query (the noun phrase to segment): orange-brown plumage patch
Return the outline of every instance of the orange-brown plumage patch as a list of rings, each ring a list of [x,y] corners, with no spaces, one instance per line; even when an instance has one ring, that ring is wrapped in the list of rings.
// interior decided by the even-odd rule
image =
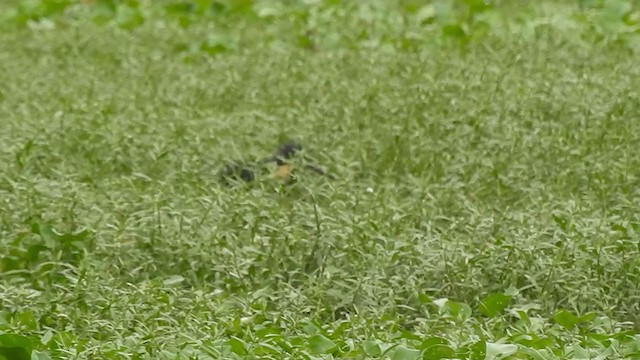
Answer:
[[[289,163],[285,163],[278,166],[275,173],[275,177],[282,180],[287,180],[290,178],[291,174],[292,167]]]

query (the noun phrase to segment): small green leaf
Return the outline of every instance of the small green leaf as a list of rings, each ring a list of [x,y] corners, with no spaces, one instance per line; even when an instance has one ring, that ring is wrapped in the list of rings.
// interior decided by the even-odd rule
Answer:
[[[472,312],[471,308],[465,303],[450,301],[450,300],[445,303],[443,309],[453,316],[461,319],[465,319],[471,316]]]
[[[594,318],[595,320],[596,314],[594,313],[588,313],[584,315],[577,318],[580,323],[586,323],[591,322]]]
[[[49,248],[43,245],[39,244],[33,244],[35,245],[28,246],[27,249],[24,259],[28,262],[33,262],[37,261],[40,253],[41,252],[49,249]]]
[[[511,285],[506,289],[504,293],[505,295],[513,297],[513,296],[517,296],[519,293],[519,291],[515,286]]]
[[[472,14],[476,14],[477,13],[482,12],[490,8],[490,1],[484,0],[464,0],[463,2],[468,6],[469,10]]]
[[[425,24],[433,22],[436,16],[436,9],[434,5],[433,4],[429,4],[422,7],[417,11],[416,16],[416,20],[421,24]]]
[[[579,345],[576,344],[570,348],[568,356],[570,353],[574,359],[587,359],[591,358],[589,351],[585,349]]]
[[[214,55],[234,49],[234,44],[233,39],[226,35],[220,34],[211,34],[205,41],[200,44],[200,50],[210,55]]]
[[[11,334],[4,334],[0,336],[0,357],[5,357],[6,359],[17,360],[31,360],[31,352],[33,347],[31,341],[26,337],[21,335]]]
[[[508,344],[493,343],[487,342],[486,345],[486,353],[485,358],[486,360],[501,359],[510,356],[514,354],[518,351],[518,345]]]
[[[31,225],[31,231],[35,234],[39,234],[43,242],[47,247],[52,248],[56,246],[59,239],[59,236],[53,229],[49,224],[36,222]]]
[[[94,6],[92,10],[92,21],[99,25],[104,25],[108,23],[116,16],[117,8],[115,4],[109,1],[98,1]]]
[[[431,303],[432,301],[432,299],[427,295],[422,293],[418,295],[418,299],[422,304]]]
[[[19,313],[15,315],[15,319],[21,324],[25,326],[29,329],[31,330],[35,330],[37,326],[37,322],[34,313],[30,311],[24,311],[26,312]]]
[[[421,358],[421,351],[419,350],[408,348],[404,346],[398,346],[395,350],[391,358],[393,360],[416,360]]]
[[[521,354],[529,356],[531,359],[536,360],[544,360],[548,359],[553,358],[553,357],[550,352],[546,349],[539,349],[541,350],[524,347],[522,347],[519,351]]]
[[[439,337],[430,337],[432,338],[425,339],[422,343],[420,347],[422,349],[426,349],[433,346],[440,345],[448,345],[448,341],[446,339]]]
[[[553,339],[549,338],[541,338],[536,340],[532,341],[528,344],[528,347],[534,349],[540,349],[551,348],[553,347],[555,343]]]
[[[169,4],[164,6],[165,11],[169,14],[174,15],[182,15],[188,13],[190,13],[194,11],[194,5],[193,3],[185,2],[178,2],[180,3],[175,3]]]
[[[374,357],[379,357],[382,353],[379,345],[376,341],[368,340],[363,342],[363,346],[364,352],[368,355]]]
[[[118,7],[117,15],[115,19],[119,27],[126,29],[133,29],[138,27],[144,23],[145,19],[141,12],[137,7],[122,5]]]
[[[323,354],[332,352],[336,349],[337,345],[331,340],[321,334],[317,334],[309,338],[309,345],[312,350],[317,353]]]
[[[562,326],[567,329],[570,329],[580,322],[580,319],[571,313],[565,310],[560,310],[555,314],[553,318],[556,322]]]
[[[32,348],[32,344],[30,339],[24,336],[15,334],[4,334],[0,336],[0,346],[5,347],[18,347],[28,349],[30,350]]]
[[[247,347],[245,342],[238,338],[234,337],[231,338],[231,339],[227,341],[227,345],[230,346],[232,352],[239,355],[245,355],[247,352]]]
[[[166,279],[165,279],[163,283],[165,286],[169,286],[176,285],[184,281],[184,277],[183,277],[179,275],[174,275]]]
[[[631,2],[623,0],[618,0],[616,1],[605,1],[604,6],[602,10],[603,14],[607,19],[614,20],[621,20],[622,18],[633,10],[633,6]]]
[[[4,310],[0,310],[0,325],[2,325],[7,324],[10,320],[12,316],[12,313],[8,311]]]
[[[423,357],[427,359],[446,359],[455,358],[455,351],[447,345],[437,344],[424,349]]]
[[[552,215],[553,219],[559,227],[563,230],[568,230],[568,226],[569,222],[566,218],[558,215]]]
[[[475,360],[484,360],[486,357],[486,349],[487,347],[484,341],[478,341],[469,347],[471,354],[471,355],[470,359]]]
[[[35,350],[34,349],[32,353],[30,359],[33,360],[52,360],[52,359],[49,354]]]
[[[442,31],[445,36],[454,38],[459,39],[466,39],[467,36],[467,32],[464,27],[460,24],[448,24],[450,25],[445,25],[442,29]]]
[[[261,356],[266,355],[276,355],[281,354],[281,349],[268,343],[260,343],[255,346],[254,354],[252,355],[257,355]]]
[[[81,242],[85,240],[89,234],[88,230],[83,230],[83,231],[76,233],[65,233],[58,236],[58,240],[63,243],[70,243]]]
[[[494,317],[503,311],[508,305],[511,300],[511,296],[506,295],[499,293],[493,293],[484,298],[480,304],[478,308],[480,312],[489,317]]]
[[[314,324],[310,321],[306,321],[305,324],[302,329],[308,335],[315,335],[319,333],[320,331],[320,329]]]
[[[53,337],[53,333],[49,328],[41,338],[41,340],[40,340],[43,345],[47,345],[49,342]]]

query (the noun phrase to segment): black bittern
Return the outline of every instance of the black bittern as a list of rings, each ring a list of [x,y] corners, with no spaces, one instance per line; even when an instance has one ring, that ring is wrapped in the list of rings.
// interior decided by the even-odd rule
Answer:
[[[236,162],[229,163],[223,169],[220,175],[222,182],[228,185],[239,182],[251,182],[256,180],[258,174],[269,164],[275,163],[276,167],[275,171],[272,176],[279,180],[284,181],[288,183],[294,181],[294,167],[290,161],[302,150],[302,146],[298,142],[292,141],[287,141],[280,146],[274,155],[268,157],[258,161],[255,165]],[[318,175],[327,175],[324,169],[315,164],[307,163],[303,168],[309,170]]]

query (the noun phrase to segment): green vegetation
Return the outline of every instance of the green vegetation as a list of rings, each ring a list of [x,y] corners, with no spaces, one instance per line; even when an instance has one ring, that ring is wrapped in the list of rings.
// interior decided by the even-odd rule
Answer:
[[[630,1],[492,1],[467,0],[275,1],[14,0],[0,3],[0,260],[0,359],[228,359],[232,358],[537,359],[640,359],[640,158],[636,154],[640,140],[640,8]],[[256,162],[290,137],[303,143],[303,154],[324,167],[334,178],[301,173],[293,184],[284,184],[266,176],[231,188],[219,182],[219,171],[230,161]]]

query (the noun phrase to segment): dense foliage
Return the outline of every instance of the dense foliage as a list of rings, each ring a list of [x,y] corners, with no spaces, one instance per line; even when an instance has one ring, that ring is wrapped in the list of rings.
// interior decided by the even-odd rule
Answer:
[[[382,358],[393,359],[640,359],[640,159],[635,153],[640,143],[640,8],[629,0],[557,1],[408,0],[398,1],[294,0],[286,1],[14,0],[0,3],[0,294],[0,359],[43,359]],[[290,137],[302,142],[304,155],[325,168],[331,177],[300,172],[294,183],[281,183],[266,174],[245,185],[220,184],[217,174],[229,162],[255,162]],[[302,158],[293,158],[293,167],[302,168]]]

